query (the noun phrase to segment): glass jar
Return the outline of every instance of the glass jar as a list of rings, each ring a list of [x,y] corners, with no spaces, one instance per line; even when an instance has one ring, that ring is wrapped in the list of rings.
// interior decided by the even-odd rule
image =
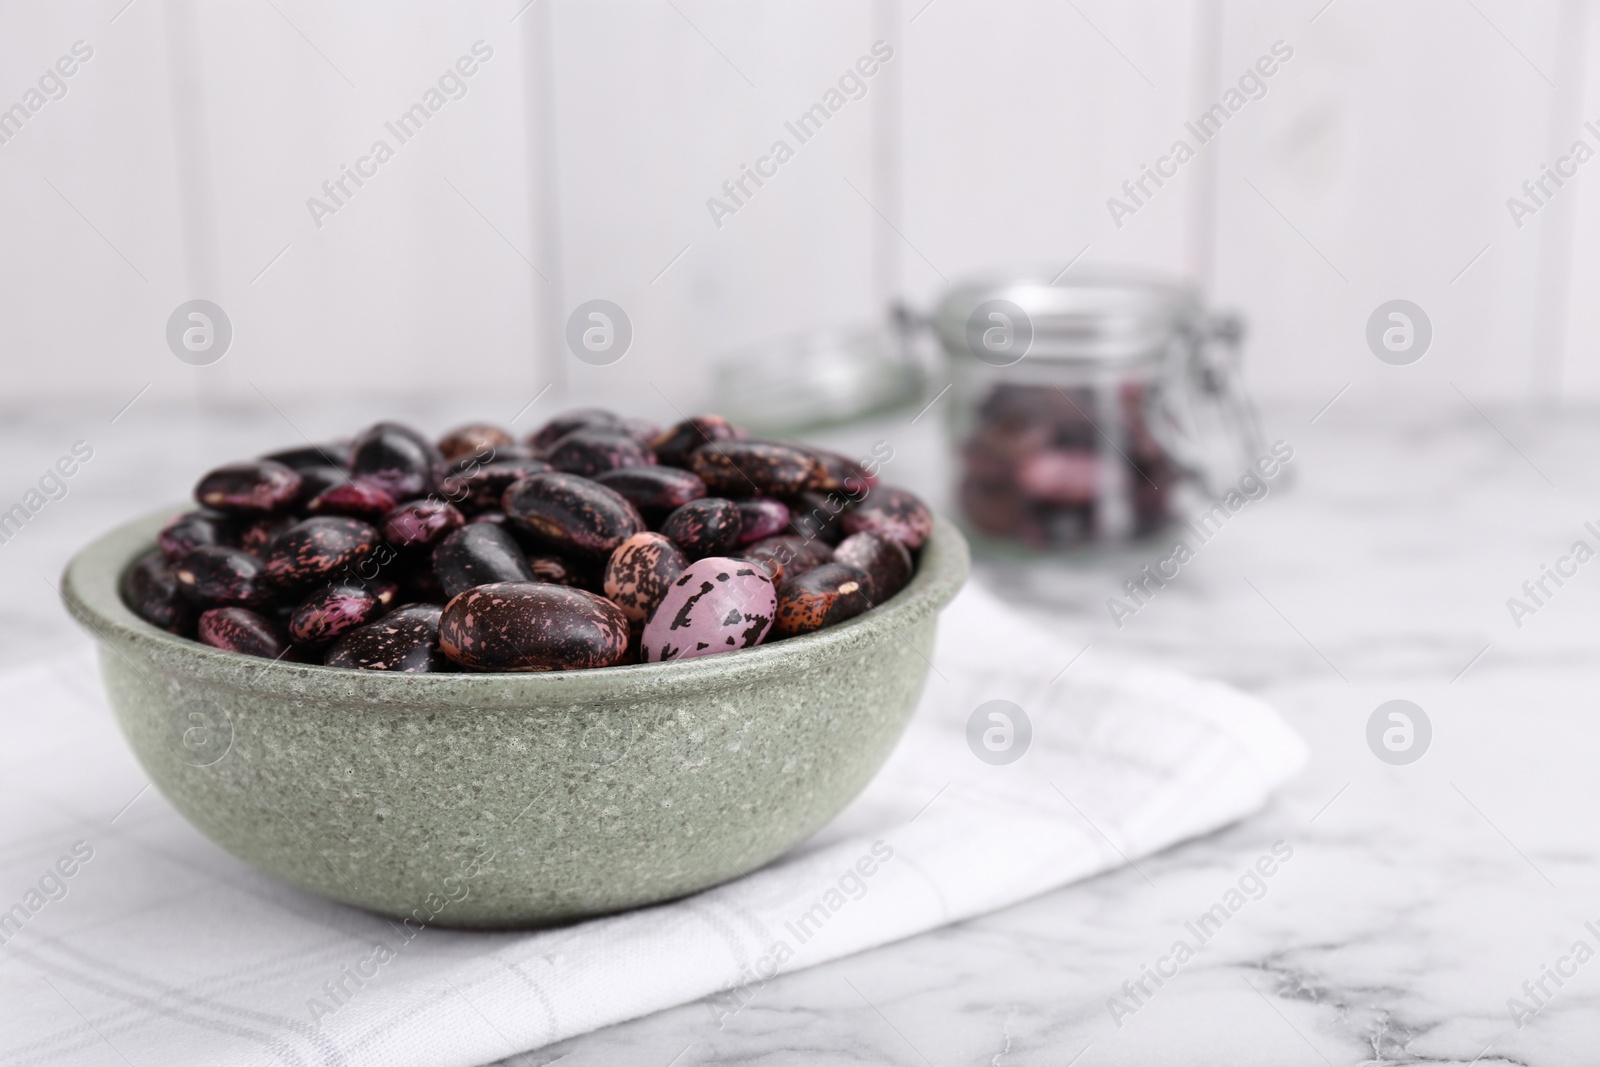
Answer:
[[[1054,285],[1046,275],[1013,275],[958,285],[945,294],[932,319],[952,377],[957,512],[978,547],[1023,553],[1125,543],[1160,533],[1186,508],[1189,490],[1215,495],[1262,453],[1258,420],[1236,373],[1241,329],[1237,318],[1208,314],[1196,290],[1177,282],[1131,274],[1085,273]]]

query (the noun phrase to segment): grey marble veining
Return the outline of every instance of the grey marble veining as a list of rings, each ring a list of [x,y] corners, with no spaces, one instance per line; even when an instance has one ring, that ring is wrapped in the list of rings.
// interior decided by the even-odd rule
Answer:
[[[1053,576],[1057,606],[1025,608],[1058,635],[1063,667],[1083,649],[1135,653],[1231,682],[1271,700],[1312,743],[1312,764],[1264,813],[1225,831],[1005,911],[767,983],[744,1010],[720,1027],[705,1004],[690,1004],[508,1060],[513,1066],[598,1064],[1058,1064],[1590,1064],[1600,1024],[1600,958],[1572,962],[1577,941],[1600,952],[1600,874],[1599,720],[1594,695],[1600,688],[1600,558],[1582,565],[1517,626],[1506,602],[1568,551],[1600,517],[1595,467],[1600,421],[1594,414],[1488,410],[1493,426],[1462,404],[1418,411],[1365,406],[1353,395],[1311,424],[1317,405],[1274,409],[1270,434],[1293,442],[1292,481],[1240,513],[1140,612],[1117,629],[1104,603],[1148,556],[1135,553]],[[50,586],[67,556],[90,535],[163,499],[180,499],[207,458],[242,455],[298,439],[270,407],[201,415],[136,407],[113,425],[114,409],[15,412],[0,427],[0,497],[6,507],[75,439],[92,440],[97,455],[0,553],[0,662],[22,662],[81,639],[58,609]],[[1253,899],[1161,987],[1151,982],[1119,1026],[1107,1006],[1159,959],[1278,840],[1294,851]],[[1430,751],[1411,766],[1385,765],[1366,747],[1366,721],[1382,701],[1414,700],[1434,725]],[[891,479],[932,493],[941,465],[930,419],[908,428],[903,419],[836,438],[849,447],[883,436],[897,443]],[[329,435],[380,409],[368,402],[359,417],[329,408],[285,408],[286,417],[313,435]],[[474,410],[457,403],[402,411],[435,431]],[[1518,1028],[1506,1001],[1543,981],[1540,1010]],[[1558,986],[1546,974],[1564,958],[1575,973]]]

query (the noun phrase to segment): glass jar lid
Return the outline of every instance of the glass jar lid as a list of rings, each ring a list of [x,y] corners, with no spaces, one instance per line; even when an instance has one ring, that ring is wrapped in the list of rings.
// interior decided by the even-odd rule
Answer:
[[[972,352],[982,363],[1005,367],[1026,357],[1103,366],[1122,366],[1159,360],[1175,336],[1194,330],[1202,317],[1202,303],[1195,288],[1171,279],[1128,271],[1084,271],[1053,283],[1048,272],[1014,272],[957,284],[946,293],[933,315],[933,325],[948,353]]]

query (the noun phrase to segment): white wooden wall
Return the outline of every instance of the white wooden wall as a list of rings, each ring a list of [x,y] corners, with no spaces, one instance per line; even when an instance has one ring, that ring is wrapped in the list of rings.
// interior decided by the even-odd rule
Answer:
[[[1250,319],[1249,375],[1257,392],[1319,404],[1347,383],[1382,392],[1437,392],[1446,381],[1488,402],[1600,394],[1599,248],[1600,160],[1591,162],[1519,230],[1504,201],[1560,154],[1600,115],[1600,15],[1584,0],[1309,0],[1072,0],[826,0],[750,3],[716,0],[519,0],[474,3],[143,0],[61,4],[32,0],[0,8],[0,108],[16,102],[78,40],[95,55],[0,151],[0,404],[82,393],[254,404],[310,392],[482,391],[491,416],[555,381],[570,392],[693,407],[707,394],[710,354],[815,326],[871,318],[896,294],[926,305],[949,279],[1007,264],[1130,263],[1195,275]],[[1254,100],[1137,215],[1114,226],[1105,202],[1279,39],[1295,51]],[[305,205],[479,39],[495,50],[467,86],[319,229]],[[735,215],[715,225],[705,202],[776,139],[879,39],[895,57]],[[1434,319],[1434,350],[1403,376],[1366,352],[1362,328],[1373,306],[1396,296],[1418,301]],[[559,338],[568,311],[596,296],[620,303],[634,321],[634,347],[620,364],[591,368],[569,357]],[[191,296],[218,301],[234,320],[235,346],[219,364],[196,368],[176,361],[163,342],[167,314]]]

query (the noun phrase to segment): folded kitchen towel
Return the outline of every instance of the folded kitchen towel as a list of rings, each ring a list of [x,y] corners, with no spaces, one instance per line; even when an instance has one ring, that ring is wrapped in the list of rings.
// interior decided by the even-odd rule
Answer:
[[[711,1015],[725,1019],[773,977],[998,909],[1224,826],[1256,810],[1305,761],[1305,745],[1269,706],[1226,686],[1062,646],[974,584],[945,613],[923,702],[896,751],[862,796],[811,841],[767,867],[686,900],[544,932],[478,933],[405,926],[293,890],[242,865],[199,836],[151,789],[116,731],[87,654],[0,677],[0,787],[8,810],[0,830],[0,1062],[20,1065],[126,1061],[182,1065],[476,1065],[671,1006],[703,998]]]

